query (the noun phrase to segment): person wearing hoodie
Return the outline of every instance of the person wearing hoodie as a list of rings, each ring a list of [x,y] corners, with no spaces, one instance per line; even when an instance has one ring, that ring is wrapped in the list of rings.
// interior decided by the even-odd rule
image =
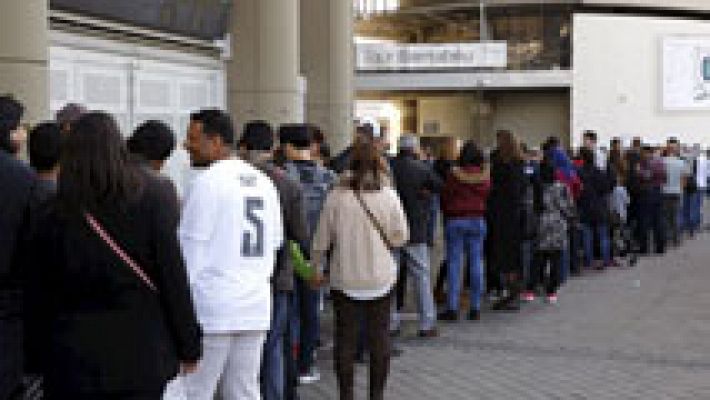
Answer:
[[[482,152],[473,141],[468,141],[462,149],[457,168],[453,168],[446,178],[446,182],[441,195],[443,213],[445,217],[446,253],[448,280],[447,310],[438,316],[440,320],[451,321],[458,320],[460,292],[461,288],[461,266],[465,248],[467,252],[471,280],[469,320],[480,320],[481,299],[484,286],[484,280],[482,262],[483,245],[486,233],[485,213],[488,194],[490,190],[490,179],[480,180],[478,175],[484,170],[484,157]]]

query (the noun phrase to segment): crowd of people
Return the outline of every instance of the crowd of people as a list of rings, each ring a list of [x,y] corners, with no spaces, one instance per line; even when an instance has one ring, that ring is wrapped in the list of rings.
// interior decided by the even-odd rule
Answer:
[[[352,146],[332,158],[323,132],[308,124],[288,124],[275,128],[265,121],[249,121],[237,139],[230,117],[222,110],[206,109],[192,113],[184,145],[197,174],[180,199],[172,182],[159,172],[177,145],[174,132],[161,121],[147,121],[125,140],[112,116],[70,104],[53,120],[26,130],[22,103],[8,96],[0,99],[0,400],[14,399],[40,384],[47,399],[160,399],[165,396],[192,400],[235,399],[297,399],[299,385],[313,384],[321,379],[315,359],[325,340],[319,329],[326,300],[334,309],[334,364],[341,400],[354,399],[354,364],[370,362],[369,399],[383,399],[391,357],[399,353],[394,341],[402,334],[400,315],[406,304],[407,280],[412,280],[418,319],[418,335],[423,341],[437,338],[440,324],[457,322],[464,312],[468,320],[479,321],[487,304],[492,311],[514,312],[538,297],[553,305],[569,276],[634,264],[639,257],[663,252],[702,230],[702,209],[710,172],[707,155],[699,146],[688,147],[671,137],[664,146],[651,146],[635,138],[628,149],[616,138],[607,151],[598,146],[596,132],[585,131],[583,145],[572,153],[554,136],[539,147],[524,145],[511,131],[498,131],[496,148],[489,151],[473,141],[450,140],[436,158],[412,134],[400,137],[396,156],[388,156],[383,133],[370,124],[357,125]],[[434,284],[430,250],[437,241],[440,220],[446,254]],[[22,157],[25,140],[29,164]]]

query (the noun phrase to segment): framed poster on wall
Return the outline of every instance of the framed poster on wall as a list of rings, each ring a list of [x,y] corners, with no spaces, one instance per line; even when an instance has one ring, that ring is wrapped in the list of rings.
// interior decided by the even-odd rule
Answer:
[[[662,44],[663,88],[662,101],[664,110],[710,110],[710,36],[669,36],[663,38]]]

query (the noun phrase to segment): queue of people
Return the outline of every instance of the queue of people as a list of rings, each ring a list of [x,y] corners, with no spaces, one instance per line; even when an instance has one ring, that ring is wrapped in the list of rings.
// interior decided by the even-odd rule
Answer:
[[[205,109],[191,114],[184,147],[198,173],[180,199],[173,184],[159,172],[177,145],[173,130],[159,121],[146,121],[125,141],[113,117],[72,104],[57,114],[57,121],[39,124],[28,134],[29,165],[19,157],[26,135],[22,104],[10,97],[0,97],[0,355],[0,400],[19,398],[31,384],[43,386],[45,399],[259,399],[298,399],[298,386],[318,383],[317,353],[325,341],[320,329],[324,302],[332,301],[334,316],[334,367],[342,400],[354,399],[354,365],[369,356],[369,399],[383,400],[391,357],[398,352],[395,339],[402,334],[400,314],[406,302],[407,279],[413,280],[420,340],[436,340],[440,323],[454,323],[465,313],[469,321],[480,321],[484,310],[514,312],[540,296],[549,304],[556,304],[563,284],[573,275],[635,263],[638,257],[666,251],[702,229],[702,204],[710,170],[706,155],[697,147],[686,149],[672,137],[664,147],[643,145],[638,138],[627,150],[615,139],[608,153],[599,148],[595,132],[585,132],[583,146],[573,153],[565,149],[558,138],[551,137],[538,149],[523,145],[511,131],[498,131],[496,148],[489,152],[473,141],[449,147],[441,159],[425,160],[417,136],[405,135],[399,139],[397,156],[387,156],[381,133],[371,125],[358,125],[352,146],[331,160],[324,133],[314,126],[296,123],[275,128],[265,121],[249,121],[238,139],[229,116],[221,110]],[[441,220],[445,254],[435,289],[432,284],[431,249]]]

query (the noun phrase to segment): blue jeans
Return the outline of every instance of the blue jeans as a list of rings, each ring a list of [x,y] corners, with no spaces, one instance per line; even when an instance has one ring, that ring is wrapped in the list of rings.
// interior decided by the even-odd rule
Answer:
[[[284,340],[288,332],[289,293],[278,291],[274,293],[271,326],[264,345],[262,366],[261,367],[261,392],[264,400],[284,400],[285,374],[285,357],[286,353],[291,351],[290,343]],[[285,342],[289,345],[284,346]]]
[[[440,207],[440,200],[439,195],[433,194],[431,197],[431,202],[429,215],[429,219],[427,229],[427,239],[429,246],[433,246],[435,241],[436,233],[436,229]]]
[[[395,252],[396,264],[401,265],[400,261],[403,261],[408,273],[414,279],[417,297],[417,303],[419,318],[419,329],[423,331],[435,328],[436,315],[431,280],[430,263],[427,243],[420,244],[408,244],[398,251]],[[400,326],[400,318],[399,313],[396,308],[396,301],[392,301],[393,308],[392,313],[391,330],[397,330]]]
[[[568,242],[568,245],[564,247],[561,251],[561,255],[559,272],[560,272],[559,280],[561,284],[565,283],[569,277],[571,269],[571,261],[570,246]]]
[[[689,193],[684,195],[683,206],[684,215],[683,216],[683,230],[687,232],[694,233],[698,231],[702,224],[702,211],[704,200],[702,191],[699,191],[695,193]]]
[[[320,291],[311,289],[308,283],[296,277],[294,314],[296,314],[297,322],[297,335],[299,346],[298,368],[300,373],[306,373],[314,365],[314,357],[320,333],[319,309],[320,301]]]
[[[446,226],[446,251],[448,274],[448,296],[447,300],[448,309],[452,311],[458,311],[461,287],[461,274],[464,249],[467,249],[470,274],[470,304],[472,309],[480,310],[481,298],[484,286],[484,274],[482,265],[483,245],[486,234],[486,224],[484,218],[460,218],[447,221]]]
[[[597,224],[595,227],[587,224],[582,224],[582,239],[584,251],[584,256],[585,266],[590,267],[594,258],[594,234],[598,235],[599,242],[601,249],[601,254],[604,264],[607,265],[611,262],[610,243],[608,224]]]

